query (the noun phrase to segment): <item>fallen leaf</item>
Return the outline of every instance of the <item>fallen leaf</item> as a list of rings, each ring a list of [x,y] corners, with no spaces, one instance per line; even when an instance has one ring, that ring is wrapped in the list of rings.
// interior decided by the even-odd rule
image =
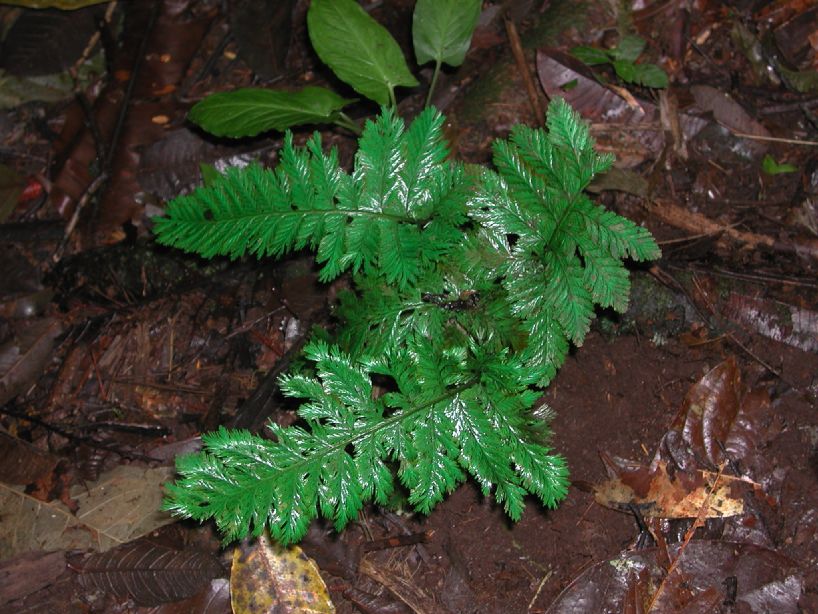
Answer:
[[[0,405],[4,404],[27,389],[41,374],[51,357],[55,339],[62,331],[62,324],[54,318],[43,318],[23,323],[19,322],[13,338],[0,345]]]
[[[178,550],[143,540],[137,540],[104,552],[91,555],[71,567],[79,574],[79,581],[85,588],[96,588],[120,597],[131,598],[137,605],[151,606],[190,598],[210,584],[211,580],[225,573],[216,557],[207,552],[190,549]]]
[[[73,487],[70,494],[78,504],[78,512],[74,515],[60,502],[42,502],[26,494],[20,489],[0,483],[0,507],[3,511],[3,521],[0,525],[0,560],[27,551],[67,549],[89,549],[104,551],[143,535],[174,520],[170,515],[160,510],[162,495],[161,484],[173,478],[174,470],[170,467],[146,468],[133,465],[122,465],[103,475],[99,481]]]
[[[674,519],[698,517],[701,511],[703,518],[720,518],[745,514],[744,500],[749,496],[764,498],[764,489],[760,482],[764,476],[736,476],[716,470],[726,462],[739,463],[746,469],[767,466],[753,457],[766,433],[760,424],[769,407],[769,397],[763,388],[747,393],[741,383],[741,376],[735,359],[731,357],[710,371],[690,388],[670,429],[663,437],[650,466],[601,454],[610,479],[594,487],[595,498],[601,505],[622,511],[629,511],[634,505],[644,517]]]
[[[234,550],[231,578],[231,599],[234,614],[323,614],[336,612],[317,566],[298,546],[283,547],[271,541],[266,535],[262,535],[252,544],[244,544]]]
[[[19,485],[25,485],[34,483],[51,472],[57,464],[58,458],[38,448],[27,442],[12,436],[0,429],[0,481],[10,484]]]
[[[643,517],[673,519],[697,517],[706,502],[708,507],[702,513],[703,518],[720,518],[741,515],[744,511],[744,495],[753,488],[753,484],[743,479],[707,471],[696,470],[691,472],[679,471],[669,474],[667,463],[661,462],[655,467],[634,464],[604,456],[603,461],[615,477],[595,487],[595,500],[603,506],[628,512],[634,505]]]
[[[739,588],[734,611],[758,614],[796,614],[804,580],[793,572],[796,566],[793,561],[771,550],[753,545],[728,542],[702,540],[689,542],[682,553],[678,544],[669,546],[671,556],[680,558],[672,576],[668,579],[666,570],[658,561],[658,549],[624,552],[614,559],[602,561],[587,569],[566,588],[549,607],[546,614],[561,614],[571,612],[623,612],[629,593],[651,596],[660,583],[665,582],[664,590],[654,605],[652,612],[672,612],[701,613],[719,612],[726,597],[725,578],[735,577]]]
[[[189,614],[193,611],[197,614],[233,614],[230,596],[230,584],[227,578],[216,578],[210,582],[208,586],[192,597],[179,602],[167,603],[150,610],[145,614]]]

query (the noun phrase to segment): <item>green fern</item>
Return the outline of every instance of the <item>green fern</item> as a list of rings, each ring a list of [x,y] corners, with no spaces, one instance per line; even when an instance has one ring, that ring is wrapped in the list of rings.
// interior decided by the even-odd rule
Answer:
[[[324,155],[317,132],[308,142],[306,148],[296,148],[288,131],[277,170],[273,171],[254,164],[242,169],[231,168],[220,180],[171,202],[164,217],[157,220],[156,231],[160,242],[208,257],[223,255],[238,259],[248,253],[259,257],[280,255],[307,247],[315,249],[318,262],[324,264],[319,277],[327,282],[348,269],[378,275],[388,283],[403,288],[413,285],[423,269],[442,259],[461,237],[457,227],[465,219],[464,196],[469,190],[468,179],[460,165],[442,164],[448,153],[441,134],[443,116],[431,109],[425,110],[405,133],[402,121],[386,107],[376,121],[366,122],[352,175],[340,169],[336,150]]]
[[[172,202],[156,225],[159,241],[207,256],[279,256],[302,247],[315,250],[324,281],[351,270],[356,289],[342,296],[337,313],[342,322],[335,346],[313,341],[304,352],[316,366],[316,376],[283,376],[280,386],[286,395],[305,399],[299,410],[300,424],[285,428],[271,423],[273,440],[225,428],[203,437],[204,451],[178,459],[179,481],[168,486],[166,508],[183,518],[214,519],[228,541],[268,529],[283,544],[298,541],[319,513],[343,529],[366,502],[385,504],[399,482],[417,512],[427,513],[469,475],[516,520],[520,517],[527,493],[554,507],[566,494],[568,480],[564,460],[550,451],[548,423],[533,414],[532,406],[564,360],[570,345],[583,343],[597,304],[623,310],[628,305],[629,281],[622,259],[646,260],[660,255],[648,231],[593,203],[583,192],[595,174],[610,167],[612,157],[598,155],[586,127],[566,103],[557,99],[549,108],[546,131],[517,126],[508,140],[494,146],[495,171],[486,169],[478,176],[448,158],[440,113],[427,109],[408,127],[389,109],[366,126],[351,174],[340,168],[335,150],[325,155],[317,134],[301,149],[288,133],[277,169],[234,168],[206,187]],[[376,395],[373,375],[386,390]]]

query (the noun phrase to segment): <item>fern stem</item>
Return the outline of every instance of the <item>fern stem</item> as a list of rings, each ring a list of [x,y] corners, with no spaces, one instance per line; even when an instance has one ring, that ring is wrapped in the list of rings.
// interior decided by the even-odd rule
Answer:
[[[343,112],[339,112],[338,117],[334,122],[338,126],[349,130],[355,134],[356,136],[360,136],[362,133],[360,126],[351,118]]]
[[[406,223],[422,227],[429,220],[415,220],[405,216],[377,211],[352,209],[300,209],[289,211],[267,211],[259,213],[242,213],[232,216],[221,215],[218,219],[176,219],[187,224],[196,224],[221,225],[228,221],[245,220],[258,220],[259,225],[271,217],[282,218],[286,216],[296,216],[301,217],[313,215],[338,215],[352,217],[361,217],[388,220],[398,223]]]
[[[442,64],[440,60],[436,60],[435,66],[432,78],[427,95],[425,103],[425,107],[430,107],[432,98],[437,82],[440,72]]]

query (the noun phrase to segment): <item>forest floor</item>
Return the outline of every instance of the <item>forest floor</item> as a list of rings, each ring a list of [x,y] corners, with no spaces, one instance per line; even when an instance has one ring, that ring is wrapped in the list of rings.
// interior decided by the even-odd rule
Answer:
[[[260,431],[268,420],[291,424],[295,408],[276,392],[275,378],[292,364],[312,326],[333,327],[332,304],[345,279],[321,286],[309,256],[275,261],[205,261],[157,246],[150,228],[166,201],[202,183],[202,163],[222,168],[256,159],[273,166],[282,141],[280,132],[234,141],[212,138],[185,120],[190,106],[210,93],[246,86],[324,85],[354,97],[312,54],[304,25],[308,2],[168,1],[103,4],[72,11],[0,8],[0,526],[0,612],[303,612],[303,599],[326,593],[340,613],[818,612],[818,5],[798,1],[688,2],[638,3],[638,10],[610,12],[631,3],[515,0],[485,3],[465,64],[444,72],[433,102],[446,116],[453,155],[472,163],[491,163],[491,143],[519,122],[539,126],[547,99],[563,95],[589,122],[601,150],[617,154],[617,168],[591,189],[603,205],[649,228],[664,251],[661,260],[632,267],[633,292],[627,314],[600,312],[583,346],[573,350],[542,400],[553,410],[553,447],[567,459],[573,481],[567,498],[551,511],[531,500],[516,525],[469,481],[425,517],[370,507],[341,535],[316,522],[301,547],[314,564],[291,552],[290,570],[265,577],[280,551],[262,542],[223,546],[212,524],[177,521],[159,510],[163,483],[172,480],[175,455],[198,449],[201,434],[223,425]],[[611,49],[626,32],[648,41],[640,63],[657,62],[670,76],[669,88],[653,89],[625,83],[604,65],[592,70],[567,54],[577,44]],[[411,57],[411,0],[364,3]],[[409,118],[423,106],[431,71],[413,66],[421,86],[400,91],[399,112]],[[338,147],[342,164],[351,165],[357,139],[347,130],[319,125],[324,143]],[[238,601],[248,574],[266,579],[266,606]],[[358,102],[346,111],[355,121],[377,112],[372,103]],[[304,143],[315,126],[294,128],[295,142]]]

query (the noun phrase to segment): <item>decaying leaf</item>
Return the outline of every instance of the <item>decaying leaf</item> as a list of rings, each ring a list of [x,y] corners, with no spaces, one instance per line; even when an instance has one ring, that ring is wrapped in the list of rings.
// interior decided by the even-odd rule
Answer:
[[[793,572],[795,565],[793,561],[771,550],[748,544],[704,540],[689,542],[681,555],[680,545],[669,546],[671,557],[681,557],[670,579],[660,561],[658,548],[624,553],[613,559],[600,562],[585,571],[566,588],[547,610],[548,614],[571,612],[647,612],[647,603],[633,603],[634,597],[649,598],[663,581],[665,589],[653,605],[652,612],[708,612],[731,611],[764,614],[772,612],[780,614],[797,612],[803,579]],[[739,590],[735,596],[736,610],[720,610],[730,596],[723,580],[734,576]],[[628,600],[636,607],[630,611],[623,607]]]
[[[62,332],[62,324],[54,318],[45,318],[25,323],[20,323],[13,338],[0,345],[0,406],[25,390],[42,372],[50,358],[56,337]]]
[[[179,551],[143,540],[137,540],[102,553],[93,554],[72,568],[79,573],[79,579],[82,586],[97,588],[120,597],[132,598],[138,605],[149,606],[185,599],[195,595],[217,577],[225,573],[218,559],[210,553],[190,549]]]
[[[12,436],[3,430],[0,430],[0,481],[10,484],[23,485],[34,483],[41,478],[47,476],[55,467],[59,459],[27,442]]]
[[[18,612],[23,611],[22,607],[16,607],[20,601],[47,588],[57,582],[60,577],[66,570],[65,552],[28,552],[3,561],[0,565],[0,612]]]
[[[603,462],[616,477],[598,486],[595,490],[595,499],[602,505],[627,512],[634,505],[645,518],[692,518],[698,516],[703,506],[707,504],[702,517],[713,518],[734,516],[744,513],[743,495],[754,486],[746,480],[708,471],[696,470],[690,472],[680,471],[669,473],[667,463],[660,461],[656,467],[636,465],[603,455]]]
[[[161,484],[172,478],[174,470],[168,466],[149,469],[132,465],[122,465],[103,475],[97,482],[75,486],[70,494],[78,502],[78,512],[74,515],[60,502],[45,503],[27,495],[20,489],[10,487],[0,483],[0,507],[3,511],[3,521],[0,525],[0,558],[6,558],[22,552],[40,550],[77,549],[90,549],[104,551],[138,537],[173,521],[170,515],[160,510],[162,497]]]
[[[751,296],[732,291],[721,306],[721,311],[724,316],[749,328],[767,338],[793,346],[807,352],[818,352],[818,311],[807,309],[765,297]]]
[[[257,614],[261,613],[280,614],[322,614],[331,613],[335,610],[324,583],[314,562],[306,556],[298,546],[284,547],[271,541],[265,534],[251,544],[243,544],[235,549],[231,577],[231,599],[234,614]]]
[[[0,164],[0,222],[5,221],[14,210],[17,204],[18,198],[22,192],[25,184],[24,179],[17,174],[14,170],[4,164]],[[2,83],[2,76],[0,76],[0,83]]]
[[[745,510],[744,502],[747,495],[760,492],[762,486],[747,475],[737,476],[717,470],[726,463],[742,462],[743,467],[753,466],[749,461],[761,438],[760,419],[769,405],[769,396],[761,389],[746,393],[742,386],[740,373],[735,359],[731,357],[713,369],[690,388],[670,429],[663,437],[651,464],[645,465],[601,454],[611,479],[595,487],[595,499],[604,506],[627,511],[634,505],[645,517],[658,518],[714,518],[741,515]]]
[[[228,578],[215,578],[205,588],[192,597],[181,601],[168,603],[151,610],[149,614],[189,614],[193,612],[197,614],[233,614],[230,599],[230,584]]]
[[[550,98],[563,97],[586,119],[590,121],[601,146],[608,147],[617,153],[617,166],[633,166],[652,154],[657,156],[664,144],[664,137],[659,121],[659,112],[656,104],[641,100],[635,105],[630,104],[618,94],[599,82],[582,62],[556,49],[544,48],[537,52],[537,66],[538,76],[543,88]],[[679,122],[685,139],[692,139],[709,121],[686,113],[679,113]]]

